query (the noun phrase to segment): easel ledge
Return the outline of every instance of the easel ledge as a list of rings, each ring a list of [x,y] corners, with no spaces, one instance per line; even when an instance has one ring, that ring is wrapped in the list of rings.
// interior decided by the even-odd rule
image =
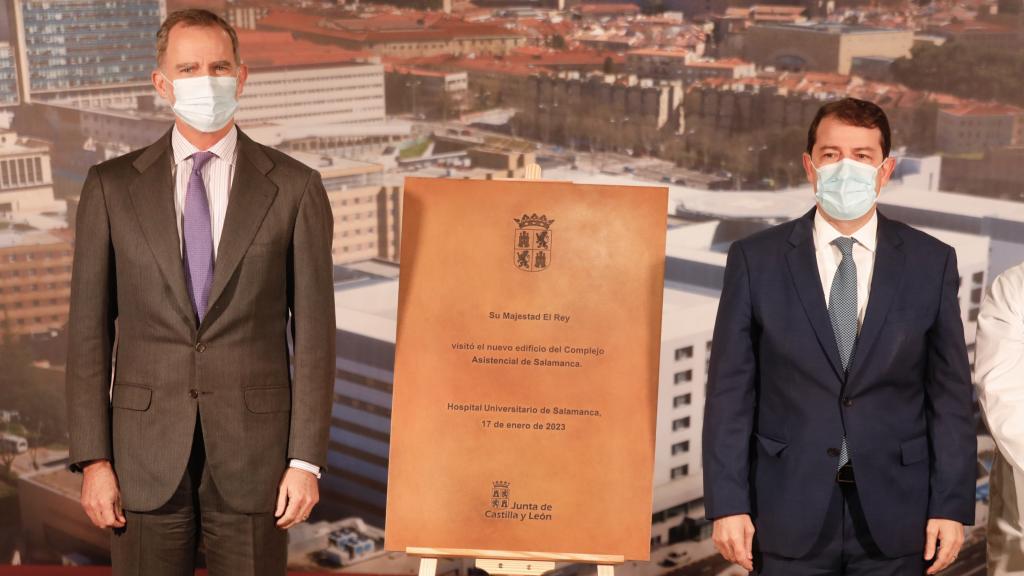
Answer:
[[[554,570],[556,562],[569,562],[597,564],[598,576],[614,576],[614,564],[622,564],[625,560],[624,556],[618,555],[585,554],[575,553],[553,553],[489,550],[429,548],[410,547],[405,550],[408,555],[420,557],[419,576],[436,576],[438,558],[445,557],[476,558],[476,566],[492,574],[524,575],[535,576]]]

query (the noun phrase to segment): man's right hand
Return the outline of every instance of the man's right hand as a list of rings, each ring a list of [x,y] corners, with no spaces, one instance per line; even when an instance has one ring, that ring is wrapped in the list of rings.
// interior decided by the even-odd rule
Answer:
[[[83,468],[84,477],[82,486],[81,503],[84,510],[93,524],[102,529],[121,528],[126,525],[117,478],[110,461],[106,460],[97,460],[87,464]]]
[[[748,571],[753,571],[753,540],[755,529],[749,514],[739,514],[720,518],[715,520],[713,526],[713,542],[719,553],[727,560],[741,566]]]

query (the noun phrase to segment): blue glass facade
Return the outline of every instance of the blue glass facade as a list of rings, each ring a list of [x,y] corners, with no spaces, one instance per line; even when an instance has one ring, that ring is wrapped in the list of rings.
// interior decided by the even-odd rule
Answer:
[[[28,70],[29,89],[32,94],[108,86],[147,81],[155,62],[155,37],[161,23],[163,9],[160,0],[15,0],[21,2],[21,24]]]
[[[14,51],[11,45],[6,43],[0,43],[0,106],[4,106],[15,105],[19,103],[19,99]]]

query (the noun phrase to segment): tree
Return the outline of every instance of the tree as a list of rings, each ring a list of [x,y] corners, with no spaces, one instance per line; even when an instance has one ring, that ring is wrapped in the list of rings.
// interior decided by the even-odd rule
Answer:
[[[941,46],[925,44],[916,46],[912,49],[910,58],[900,58],[893,63],[892,71],[896,80],[914,89],[946,92],[962,97],[986,100],[995,100],[1024,106],[1024,91],[1020,90],[1020,79],[1024,72],[1024,51],[982,48],[949,42]]]

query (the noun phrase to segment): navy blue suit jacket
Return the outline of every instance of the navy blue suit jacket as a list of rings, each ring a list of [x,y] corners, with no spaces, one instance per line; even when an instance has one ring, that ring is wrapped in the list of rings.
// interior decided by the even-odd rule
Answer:
[[[844,423],[859,494],[871,534],[882,552],[891,558],[923,552],[927,519],[942,518],[973,524],[976,452],[970,373],[958,298],[959,279],[955,250],[930,236],[879,214],[877,248],[868,308],[848,375],[844,376],[815,257],[812,212],[734,243],[729,251],[711,356],[703,442],[706,514],[711,519],[747,512],[754,518],[760,550],[790,557],[805,556],[819,536],[833,490]]]

